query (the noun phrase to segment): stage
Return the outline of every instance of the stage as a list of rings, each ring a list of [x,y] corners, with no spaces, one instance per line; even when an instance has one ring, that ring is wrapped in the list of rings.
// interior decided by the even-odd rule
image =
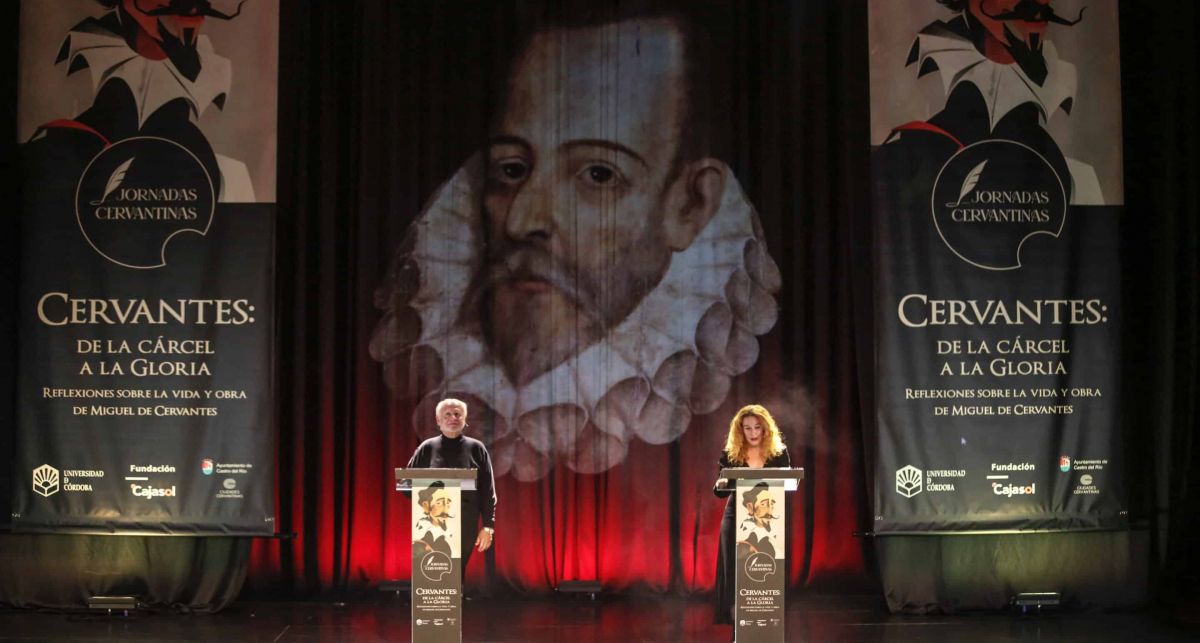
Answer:
[[[736,603],[742,629],[783,641],[1200,641],[1200,239],[1197,3],[1093,2],[1089,0],[627,0],[355,0],[9,0],[3,6],[0,93],[9,230],[0,245],[0,641],[400,641],[459,640],[541,642],[730,641],[732,627],[713,625],[712,596]],[[120,615],[94,610],[95,598],[131,595],[150,607]],[[1030,614],[1010,605],[1017,593],[1065,603]],[[600,583],[599,597],[559,592],[575,583]],[[412,592],[377,591],[399,578]]]
[[[217,614],[146,613],[120,617],[54,612],[7,611],[0,613],[0,641],[199,641],[344,642],[409,641],[411,615],[406,601],[382,597],[376,600],[304,602],[240,602]],[[1200,623],[1187,623],[1165,611],[1151,610],[1114,613],[1071,610],[1029,614],[966,614],[946,616],[898,616],[888,614],[880,598],[867,595],[808,595],[789,600],[787,640],[846,643],[932,641],[941,643],[1003,641],[1171,642],[1196,640],[1200,633]],[[604,643],[707,641],[729,641],[730,628],[711,626],[711,608],[705,600],[648,596],[597,599],[557,598],[518,601],[475,598],[468,602],[462,640],[472,642],[539,642]]]

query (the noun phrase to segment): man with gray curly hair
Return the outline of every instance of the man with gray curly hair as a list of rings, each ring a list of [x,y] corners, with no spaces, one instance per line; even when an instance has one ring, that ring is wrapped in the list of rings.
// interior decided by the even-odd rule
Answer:
[[[439,482],[417,494],[417,501],[425,515],[413,530],[414,546],[422,550],[432,550],[439,541],[446,544],[448,555],[462,555],[461,570],[464,574],[474,549],[483,552],[492,546],[495,530],[495,514],[497,501],[491,457],[485,445],[478,440],[462,435],[467,427],[468,407],[463,401],[446,397],[435,406],[435,420],[441,435],[424,440],[416,449],[407,464],[407,468],[451,468],[476,470],[475,490],[462,490],[458,526],[454,526],[452,501],[444,492],[444,486]],[[460,546],[453,543],[452,532],[461,533]]]

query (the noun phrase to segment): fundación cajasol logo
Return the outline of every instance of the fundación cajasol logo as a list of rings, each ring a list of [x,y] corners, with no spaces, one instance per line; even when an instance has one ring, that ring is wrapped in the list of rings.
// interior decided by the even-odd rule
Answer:
[[[923,488],[923,471],[911,465],[908,465],[896,471],[895,480],[895,487],[897,493],[907,498],[910,498],[922,492]]]
[[[33,484],[33,490],[44,497],[48,497],[56,493],[60,490],[60,475],[58,470],[48,464],[43,464],[33,470],[32,480]]]
[[[178,143],[159,137],[133,137],[114,143],[94,157],[80,178],[75,197],[76,214],[81,233],[96,252],[113,263],[130,268],[148,269],[166,266],[169,244],[175,236],[185,232],[206,235],[213,219],[216,199],[212,180],[207,170],[195,155]]]
[[[1036,483],[1031,483],[1027,485],[1016,485],[1009,483],[1004,483],[993,481],[991,485],[994,494],[1008,498],[1021,495],[1036,495]]]
[[[964,147],[946,162],[934,183],[931,206],[934,224],[945,245],[963,261],[980,268],[991,270],[1012,270],[1020,267],[1022,247],[1032,236],[1043,234],[1058,238],[1065,224],[1068,197],[1061,179],[1049,162],[1032,147],[1013,141],[996,139],[983,141]]]

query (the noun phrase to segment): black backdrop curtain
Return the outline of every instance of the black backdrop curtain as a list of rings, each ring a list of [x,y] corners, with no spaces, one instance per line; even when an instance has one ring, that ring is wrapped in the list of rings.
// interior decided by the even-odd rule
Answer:
[[[351,3],[284,2],[281,10],[278,337],[279,528],[297,539],[257,542],[247,557],[244,547],[226,548],[226,565],[205,556],[215,545],[196,542],[170,554],[223,578],[248,572],[247,585],[257,596],[305,596],[364,588],[405,568],[394,508],[389,508],[387,469],[414,444],[406,409],[395,406],[364,346],[377,318],[371,296],[398,242],[429,193],[452,173],[485,134],[494,62],[504,58],[521,13],[542,10],[539,3],[449,3],[364,0]],[[866,198],[868,132],[865,2],[742,3],[730,28],[739,44],[731,118],[740,155],[728,160],[760,211],[775,215],[767,224],[773,257],[791,256],[780,303],[791,315],[762,340],[766,364],[813,394],[788,427],[795,458],[812,476],[792,505],[799,528],[791,581],[809,587],[871,586],[870,550],[850,535],[867,521],[863,418],[870,418],[871,344]],[[1139,521],[1149,526],[1153,550],[1146,569],[1172,594],[1196,592],[1200,480],[1196,470],[1197,324],[1197,172],[1195,7],[1189,2],[1163,7],[1132,2],[1121,5],[1126,169],[1124,417]],[[646,564],[640,576],[609,578],[616,586],[664,591],[704,591],[712,581],[696,568],[709,564],[693,534],[715,531],[719,506],[710,502],[690,520],[668,520],[669,563],[661,568]],[[15,421],[16,234],[4,234],[0,364],[2,439],[10,442]],[[133,571],[149,546],[80,545],[94,537],[6,535],[0,551],[0,574],[10,578],[24,555],[59,557],[71,550],[127,561]],[[570,574],[561,559],[489,560],[475,574],[523,591],[542,591]],[[598,477],[569,491],[569,479],[554,473],[531,490],[507,489],[510,507],[521,506],[514,496],[534,497],[525,507],[575,511],[573,500],[609,484]],[[40,576],[41,587],[6,588],[0,602],[25,605],[70,603],[84,583],[68,568]],[[680,439],[649,463],[679,475],[695,445]],[[160,577],[131,584],[157,602],[195,604],[196,598],[165,592]],[[17,3],[5,3],[5,66],[15,70]],[[771,385],[771,373],[755,372],[738,380],[730,397],[740,401]],[[1,114],[12,130],[16,78],[4,74]],[[689,488],[671,487],[671,509],[694,503]],[[5,176],[16,176],[12,140],[5,140]],[[23,472],[12,472],[2,484],[25,483]],[[730,411],[728,403],[715,413],[717,426]]]
[[[255,549],[249,585],[255,589],[283,584],[306,591],[363,584],[408,570],[386,541],[405,528],[387,516],[388,469],[410,453],[409,407],[388,403],[388,391],[364,348],[377,318],[371,296],[397,244],[426,199],[484,141],[496,83],[522,21],[556,14],[564,2],[490,3],[362,2],[338,8],[286,11],[282,21],[281,69],[304,70],[281,78],[281,167],[280,288],[280,526],[296,530],[300,537]],[[715,3],[730,20],[720,24],[733,50],[719,53],[712,65],[733,87],[717,101],[727,110],[734,155],[727,160],[763,218],[772,257],[789,256],[779,306],[788,311],[762,344],[763,365],[735,382],[731,399],[707,420],[709,433],[720,432],[736,405],[797,389],[785,425],[795,464],[820,472],[794,501],[796,532],[792,582],[865,586],[864,546],[850,534],[865,521],[854,346],[853,223],[848,213],[858,209],[866,158],[865,47],[857,25],[865,20],[863,8],[844,3]],[[541,541],[563,514],[578,532],[555,559],[510,552],[488,559],[488,578],[519,591],[543,592],[572,577],[599,577],[609,588],[693,592],[711,589],[719,506],[707,491],[715,472],[715,441],[696,447],[683,440],[643,456],[630,455],[629,469],[583,478],[558,470],[532,485],[502,480],[498,531],[511,543]],[[612,488],[611,477],[637,476],[637,468],[668,470],[675,481],[663,530],[670,556],[634,550],[606,563],[602,516],[620,509],[602,490]],[[543,516],[544,524],[517,525],[513,511]],[[378,453],[393,454],[390,462],[378,462]],[[597,556],[596,564],[569,560]]]
[[[1131,2],[1121,3],[1122,63],[1127,219],[1122,229],[1126,242],[1125,309],[1130,312],[1125,330],[1124,381],[1127,400],[1123,418],[1131,461],[1137,465],[1129,477],[1141,486],[1134,489],[1142,503],[1140,511],[1151,524],[1154,541],[1154,565],[1161,595],[1170,600],[1200,596],[1200,421],[1197,404],[1200,387],[1200,257],[1200,210],[1196,187],[1200,173],[1197,82],[1200,48],[1193,34],[1200,25],[1200,13],[1193,2],[1168,9]]]

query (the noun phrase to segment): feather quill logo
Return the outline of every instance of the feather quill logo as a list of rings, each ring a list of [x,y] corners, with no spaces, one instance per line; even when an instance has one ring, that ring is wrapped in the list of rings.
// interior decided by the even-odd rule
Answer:
[[[962,203],[963,199],[967,197],[976,187],[980,180],[985,167],[989,161],[985,159],[973,168],[966,176],[960,188],[958,199],[955,203],[947,203],[946,206],[952,208],[958,208]]]
[[[90,201],[90,205],[97,206],[103,204],[111,193],[120,187],[124,181],[128,171],[136,157],[131,157],[126,161],[117,166],[107,181],[103,194],[99,200]]]
[[[953,253],[971,265],[988,270],[1013,270],[1021,267],[1020,253],[1024,242],[1033,235],[1044,234],[1058,239],[1065,223],[1068,200],[1062,180],[1044,157],[1026,144],[1001,139],[978,141],[961,149],[944,164],[934,183],[930,202],[934,225],[941,239]]]
[[[105,148],[89,164],[77,183],[75,194],[75,218],[84,237],[94,250],[110,262],[130,268],[149,269],[167,265],[167,243],[184,231],[206,236],[215,212],[215,192],[212,180],[204,166],[192,152],[178,143],[161,137],[138,136],[124,139]]]

